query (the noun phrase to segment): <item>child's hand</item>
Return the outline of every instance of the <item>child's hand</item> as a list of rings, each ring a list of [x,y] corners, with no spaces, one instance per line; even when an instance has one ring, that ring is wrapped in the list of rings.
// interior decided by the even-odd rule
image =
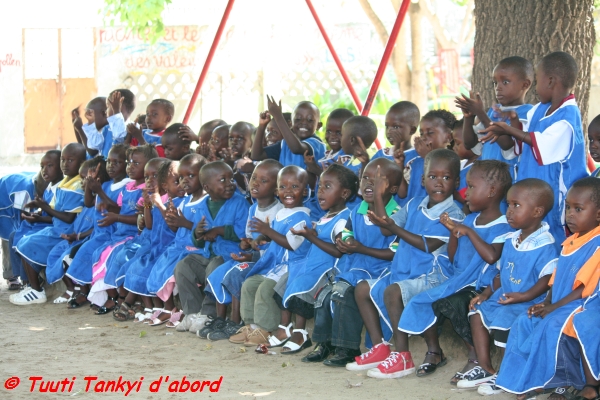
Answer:
[[[370,221],[375,225],[381,227],[386,228],[394,226],[395,224],[394,220],[387,216],[381,217],[377,216],[374,212],[369,210],[367,213],[368,216]]]
[[[431,143],[426,142],[421,136],[415,138],[414,145],[415,150],[418,154],[420,157],[425,158],[428,153],[432,151],[432,148]]]
[[[240,253],[238,254],[232,253],[230,254],[231,258],[235,261],[242,262],[248,262],[252,260],[252,254],[250,253]]]
[[[313,229],[305,226],[304,228],[296,230],[293,228],[289,229],[295,235],[301,236],[306,238],[308,236],[317,236],[317,232]]]
[[[479,294],[472,299],[471,300],[469,305],[469,309],[474,311],[475,309],[475,305],[479,305],[485,301],[488,300],[489,296],[490,295],[485,294],[485,292],[481,292],[483,293]]]
[[[268,95],[267,96],[269,114],[273,116],[278,115],[282,115],[282,111],[281,100],[277,104],[275,101],[273,97]]]
[[[393,156],[394,160],[399,167],[404,171],[405,163],[404,142],[400,141],[396,139],[394,147]]]
[[[237,171],[250,174],[254,171],[255,167],[254,163],[253,162],[250,158],[244,157],[237,161],[236,166]]]
[[[139,127],[134,124],[128,124],[127,127],[127,132],[132,138],[136,138],[139,143],[143,136],[142,131]]]
[[[540,312],[545,308],[546,304],[543,302],[542,302],[529,307],[527,311],[529,318],[530,318],[533,316],[539,316]]]
[[[139,231],[143,231],[145,228],[145,220],[143,217],[143,215],[139,215],[139,213],[138,212],[137,225]]]
[[[207,143],[201,142],[196,148],[196,153],[208,159],[210,152],[210,147]]]
[[[377,169],[376,174],[374,180],[373,178],[374,184],[373,190],[375,196],[383,197],[386,191],[388,190],[389,186],[389,181],[386,175],[381,175],[381,171],[380,166],[377,166]]]
[[[222,148],[218,155],[222,158],[223,161],[231,165],[232,165],[236,158],[236,153],[230,148]]]
[[[105,212],[107,213],[103,214],[104,218],[103,218],[98,221],[98,226],[101,227],[106,227],[118,222],[118,220],[119,214],[118,214],[111,212]]]
[[[353,155],[357,159],[364,165],[365,165],[370,161],[370,157],[367,151],[367,149],[363,142],[361,138],[357,136],[356,139],[358,146],[355,150]]]
[[[455,103],[457,107],[463,110],[463,115],[465,111],[471,115],[480,115],[485,112],[483,102],[481,98],[479,93],[475,93],[472,91],[469,92],[469,97],[462,95],[455,98]]]
[[[489,126],[485,129],[478,132],[481,134],[485,134],[485,136],[479,139],[480,142],[485,143],[489,142],[490,143],[495,143],[499,136],[508,135],[507,130],[509,125],[501,121],[491,122]]]
[[[519,292],[513,292],[509,293],[506,293],[499,297],[498,302],[500,304],[505,305],[512,304],[521,303],[525,301],[525,297],[523,293]]]
[[[169,227],[173,230],[185,226],[188,221],[183,215],[180,209],[168,210],[165,214],[165,221]],[[198,233],[197,236],[198,239]]]
[[[203,216],[196,226],[195,230],[194,230],[196,238],[196,239],[200,240],[203,239],[203,235],[205,234],[207,226],[208,225],[204,216]]]
[[[121,113],[121,109],[124,99],[119,91],[114,91],[106,100],[107,110],[107,114],[109,117],[113,115]]]
[[[349,238],[343,242],[339,237],[336,241],[336,246],[339,251],[346,254],[360,253],[363,246],[362,244],[353,238]]]
[[[269,111],[265,111],[259,114],[259,126],[264,127],[266,127],[268,124],[272,119],[270,113],[269,115]]]
[[[261,248],[259,247],[266,245],[268,242],[266,237],[262,235],[260,235],[255,239],[250,242],[251,248],[255,251],[261,251]]]
[[[84,116],[86,119],[88,124],[91,124],[95,122],[95,113],[93,109],[86,109],[85,112]]]
[[[263,235],[268,236],[268,232],[269,234],[271,230],[269,220],[268,216],[265,222],[264,222],[259,219],[255,217],[253,217],[251,221],[249,223],[251,232],[257,232],[262,234]]]
[[[452,220],[447,212],[445,212],[440,215],[440,223],[448,229],[448,230],[452,231],[455,227],[456,225],[454,221]]]
[[[79,106],[71,111],[72,123],[73,124],[75,128],[81,128],[82,126],[82,121],[80,116],[80,112],[79,110],[80,106]]]
[[[239,246],[241,250],[249,250],[252,248],[251,243],[252,239],[246,238],[241,238],[240,244]]]
[[[31,214],[21,213],[21,218],[26,221],[30,223],[36,223],[40,221],[40,215],[35,213]]]
[[[70,243],[72,243],[77,240],[77,234],[73,233],[69,233],[71,234],[61,234],[61,236],[60,236],[63,240],[67,240]]]
[[[309,150],[306,150],[304,153],[304,160],[305,164],[310,165],[317,165],[316,161],[315,160],[314,155],[310,154],[309,155]]]
[[[222,236],[223,234],[223,227],[215,227],[208,230],[204,233],[204,240],[206,241],[213,242],[215,241],[217,236]]]
[[[179,136],[180,139],[187,140],[191,142],[199,142],[199,136],[195,134],[189,126],[185,125],[180,128],[178,132]]]

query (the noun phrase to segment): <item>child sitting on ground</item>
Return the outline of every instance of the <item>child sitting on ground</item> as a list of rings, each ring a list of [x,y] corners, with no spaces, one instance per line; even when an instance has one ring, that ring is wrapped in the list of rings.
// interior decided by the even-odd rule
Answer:
[[[73,224],[73,232],[61,235],[62,241],[54,247],[48,255],[46,271],[46,278],[48,283],[52,284],[62,279],[66,286],[66,290],[64,294],[54,300],[54,304],[62,304],[67,302],[73,296],[74,288],[74,284],[72,280],[65,276],[65,272],[70,264],[72,258],[71,255],[77,247],[82,245],[84,241],[88,239],[92,233],[94,228],[95,212],[95,207],[85,207],[85,197],[87,182],[88,171],[93,170],[100,185],[111,180],[106,170],[106,163],[102,157],[95,157],[84,162],[81,166],[79,172],[82,184],[82,189],[84,193],[84,206],[82,210],[77,216]]]
[[[504,122],[492,122],[489,127],[480,132],[489,133],[481,140],[485,142],[506,134],[511,137],[515,144],[515,153],[519,154],[518,169],[516,179],[537,178],[548,182],[554,191],[554,205],[551,212],[547,215],[545,220],[550,226],[551,233],[555,237],[557,248],[565,238],[564,201],[567,189],[577,180],[588,175],[586,163],[585,147],[580,112],[574,97],[571,93],[577,79],[578,67],[574,58],[567,53],[558,51],[545,56],[536,68],[536,92],[540,100],[527,114],[527,123],[520,128],[517,114],[511,110],[511,126]]]
[[[159,156],[175,161],[180,161],[185,156],[191,153],[190,146],[191,142],[184,138],[179,134],[179,130],[183,127],[183,124],[175,123],[168,127],[163,133],[160,139],[161,145],[156,147]]]
[[[236,286],[235,282],[242,282],[249,269],[260,257],[265,251],[265,245],[259,246],[256,241],[260,236],[259,232],[251,232],[251,222],[256,218],[264,222],[269,221],[274,222],[277,214],[284,207],[276,197],[277,189],[277,176],[282,166],[277,160],[267,159],[259,163],[256,167],[249,182],[250,193],[255,203],[250,207],[246,227],[246,237],[241,240],[240,244],[241,254],[231,253],[232,260],[224,263],[212,272],[207,278],[205,293],[209,293],[216,299],[216,317],[212,331],[207,334],[206,338],[212,341],[227,339],[236,333],[244,326],[241,322],[240,305],[240,290],[235,290]],[[231,314],[230,319],[226,321],[228,304],[231,304]]]
[[[358,179],[352,171],[338,164],[331,164],[321,175],[317,196],[320,207],[328,212],[316,223],[314,229],[308,226],[299,230],[291,229],[292,233],[302,236],[312,244],[305,258],[289,263],[289,272],[285,279],[281,279],[275,288],[275,298],[281,310],[281,323],[278,330],[272,336],[271,345],[275,344],[283,346],[281,354],[295,354],[312,345],[306,330],[306,320],[314,317],[314,301],[317,294],[333,276],[332,272],[339,260],[343,255],[335,245],[336,237],[340,237],[351,211],[346,207],[346,202],[356,196],[358,189]],[[296,315],[295,328],[290,332],[292,327],[291,320],[292,313]]]
[[[148,144],[153,144],[157,145],[161,143],[161,138],[174,115],[174,106],[171,101],[163,99],[154,99],[147,107],[146,112],[145,123],[148,129],[143,129],[133,124],[128,125],[127,130],[127,135],[124,142],[133,146]],[[165,156],[159,152],[159,156]]]
[[[61,233],[72,233],[72,226],[77,213],[81,212],[83,205],[83,195],[79,173],[79,167],[86,159],[85,147],[77,143],[71,143],[64,148],[61,154],[61,169],[65,177],[59,184],[50,203],[38,197],[25,206],[39,208],[52,217],[52,225],[34,234],[23,237],[16,245],[16,250],[22,257],[22,263],[28,278],[29,286],[10,298],[11,303],[18,305],[26,305],[47,302],[46,294],[40,283],[39,276],[40,270],[46,266],[48,255],[54,246],[62,240]]]
[[[525,179],[514,184],[507,194],[508,207],[506,216],[509,223],[516,231],[506,235],[501,258],[497,266],[500,278],[471,300],[469,317],[473,341],[479,365],[464,374],[463,379],[457,382],[457,388],[471,388],[483,385],[490,386],[485,389],[493,394],[502,391],[495,388],[496,371],[492,366],[489,346],[490,340],[490,330],[493,334],[494,343],[503,355],[510,329],[516,318],[531,306],[543,300],[548,289],[548,281],[556,266],[558,255],[548,224],[542,221],[553,205],[553,197],[552,190],[546,182],[535,179]]]
[[[390,248],[396,237],[392,235],[388,236],[382,235],[379,228],[367,218],[367,211],[374,208],[374,180],[378,173],[385,176],[390,184],[384,194],[385,214],[389,216],[397,212],[399,208],[393,197],[398,187],[401,172],[396,164],[384,158],[380,158],[369,163],[363,172],[360,183],[363,200],[360,205],[352,209],[341,238],[336,238],[336,247],[345,255],[336,267],[341,273],[336,276],[334,284],[326,286],[319,294],[315,302],[315,326],[312,338],[318,343],[313,351],[303,358],[302,362],[323,362],[326,366],[341,367],[353,361],[355,356],[360,355],[361,334],[363,323],[354,298],[355,286],[361,281],[367,279],[376,279],[384,274],[394,254]],[[335,350],[335,356],[326,361],[330,353]],[[333,316],[330,312],[333,307]]]
[[[270,241],[269,247],[257,262],[249,268],[244,280],[238,280],[235,290],[239,290],[241,285],[240,310],[241,316],[245,324],[236,335],[229,337],[230,342],[250,347],[270,344],[270,333],[275,331],[280,323],[280,312],[273,297],[275,285],[288,270],[288,264],[305,257],[311,242],[305,240],[303,236],[295,235],[290,229],[301,229],[311,224],[310,215],[310,210],[302,206],[304,198],[307,193],[308,173],[299,167],[290,165],[280,170],[277,177],[278,196],[284,208],[277,213],[272,226],[268,220],[262,221],[255,217],[249,223],[251,232],[256,232],[261,234],[255,241],[259,245]],[[209,325],[207,329],[199,330],[198,336],[203,337],[205,332],[211,330]]]
[[[568,192],[565,204],[567,227],[574,234],[562,243],[563,247],[555,270],[549,282],[551,287],[544,301],[529,308],[527,313],[521,314],[512,326],[503,362],[508,367],[500,369],[495,385],[512,393],[518,394],[517,399],[524,399],[539,394],[536,389],[557,387],[565,384],[579,386],[573,379],[579,380],[580,363],[571,369],[565,369],[564,361],[558,359],[561,345],[568,346],[567,337],[577,337],[570,323],[572,314],[596,291],[599,275],[597,250],[600,242],[600,182],[597,178],[584,178],[574,183]],[[552,396],[556,399],[565,398],[562,389]]]
[[[495,264],[500,257],[504,243],[503,235],[512,230],[500,210],[500,206],[512,181],[507,164],[494,160],[477,160],[468,172],[466,198],[470,213],[461,224],[454,223],[447,214],[442,214],[439,221],[451,232],[448,244],[448,267],[443,269],[451,271],[450,278],[439,286],[421,293],[412,298],[403,311],[398,329],[412,335],[423,334],[429,352],[441,353],[438,334],[438,327],[446,318],[450,319],[455,332],[462,338],[468,350],[468,362],[461,372],[457,372],[450,382],[455,385],[465,373],[477,365],[477,356],[474,349],[468,317],[468,310],[471,299],[480,292],[479,287],[487,285],[496,275],[496,269],[490,266]],[[438,263],[446,263],[446,257],[438,257]]]
[[[375,210],[368,213],[369,217],[374,224],[381,227],[382,234],[395,234],[400,241],[388,274],[376,281],[364,281],[359,283],[355,292],[356,302],[370,337],[374,345],[370,351],[362,355],[346,366],[347,370],[369,370],[367,375],[376,378],[399,378],[414,372],[414,364],[408,348],[408,335],[397,329],[403,311],[413,297],[424,291],[440,285],[450,277],[452,271],[444,270],[437,260],[442,254],[447,253],[448,231],[439,221],[440,214],[447,213],[453,221],[463,221],[464,215],[452,199],[459,182],[460,160],[455,153],[446,149],[436,149],[428,154],[425,159],[422,181],[427,193],[425,198],[416,197],[410,200],[405,207],[391,217],[378,217],[382,214],[383,204],[382,197],[389,183],[382,176],[377,176],[374,181]],[[437,367],[445,364],[446,359],[441,350],[437,352],[428,352],[424,362],[419,369],[418,375],[433,373]],[[392,334],[396,352],[390,352],[390,346],[386,341]],[[380,324],[380,316],[385,324]]]

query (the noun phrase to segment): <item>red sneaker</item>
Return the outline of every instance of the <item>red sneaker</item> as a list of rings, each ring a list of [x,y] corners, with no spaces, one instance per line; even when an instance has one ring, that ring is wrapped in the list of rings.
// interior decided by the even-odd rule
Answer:
[[[350,363],[346,364],[346,369],[351,371],[368,370],[376,367],[382,362],[387,359],[390,354],[390,346],[387,342],[383,342],[379,344],[372,347],[368,352],[364,353],[359,356],[355,357],[355,362]]]
[[[382,362],[375,368],[369,370],[366,374],[370,377],[382,379],[399,378],[411,374],[415,372],[415,367],[410,352],[392,352],[387,359]]]

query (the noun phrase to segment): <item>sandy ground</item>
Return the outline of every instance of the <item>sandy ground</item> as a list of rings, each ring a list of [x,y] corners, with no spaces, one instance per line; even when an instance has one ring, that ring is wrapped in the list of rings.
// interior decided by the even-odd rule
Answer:
[[[56,398],[75,395],[93,399],[124,398],[124,393],[95,393],[94,389],[96,382],[122,379],[134,381],[143,378],[138,392],[130,393],[128,397],[140,399],[164,399],[205,397],[245,399],[262,397],[275,399],[286,398],[350,398],[455,399],[474,399],[481,398],[475,391],[461,391],[447,383],[455,371],[461,368],[465,360],[462,349],[447,348],[449,363],[430,377],[422,378],[411,376],[396,380],[376,380],[359,373],[301,362],[301,355],[260,355],[226,341],[209,342],[189,333],[180,333],[165,327],[152,327],[131,322],[123,323],[114,321],[111,315],[96,316],[87,308],[69,310],[63,305],[46,304],[30,306],[15,306],[8,302],[9,293],[4,285],[0,289],[0,316],[3,322],[0,326],[0,382],[0,399]],[[218,393],[210,392],[206,387],[202,393],[170,393],[168,384],[185,376],[190,381],[216,380],[223,376]],[[76,378],[70,392],[68,382],[63,393],[39,393],[39,381],[31,394],[31,376],[43,377],[44,381],[59,381]],[[414,353],[419,363],[425,350],[421,338],[414,338]],[[20,385],[10,392],[4,386],[5,380],[14,376],[20,378]],[[161,376],[170,380],[162,384],[157,393],[149,392],[150,384]],[[86,377],[96,377],[86,394]],[[515,398],[506,393],[495,397],[500,400]],[[350,388],[349,383],[359,386]]]

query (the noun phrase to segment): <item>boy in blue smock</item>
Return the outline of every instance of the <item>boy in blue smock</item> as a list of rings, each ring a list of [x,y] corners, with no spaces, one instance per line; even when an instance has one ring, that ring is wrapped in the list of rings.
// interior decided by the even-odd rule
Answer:
[[[482,143],[478,141],[486,135],[480,133],[493,122],[502,121],[507,121],[503,113],[514,111],[522,125],[527,123],[527,114],[533,105],[525,103],[525,96],[531,87],[534,76],[533,65],[529,60],[518,56],[512,56],[501,60],[495,67],[492,75],[496,98],[499,104],[494,107],[490,107],[486,114],[480,95],[471,92],[469,97],[464,96],[456,98],[456,104],[463,111],[465,124],[463,130],[465,147],[471,150],[483,160],[493,159],[505,162],[510,166],[511,176],[515,177],[515,166],[517,162],[517,158],[513,148],[514,144],[510,137],[504,137],[493,143],[487,142]],[[474,124],[477,117],[478,123]]]
[[[71,143],[64,148],[61,154],[60,164],[65,178],[60,182],[50,203],[38,198],[29,203],[28,207],[40,208],[52,217],[52,225],[36,233],[22,238],[16,245],[16,250],[22,257],[22,262],[30,285],[10,298],[11,303],[18,305],[26,305],[47,302],[45,291],[41,286],[38,273],[46,266],[48,255],[54,246],[62,240],[61,234],[72,232],[72,225],[78,213],[82,211],[83,205],[83,194],[79,172],[80,165],[86,160],[85,147],[77,143]]]
[[[585,146],[580,112],[572,92],[578,75],[578,65],[572,56],[567,53],[558,51],[545,56],[536,67],[536,91],[540,100],[527,114],[527,121],[521,128],[515,111],[510,112],[511,123],[493,122],[482,132],[489,133],[481,141],[486,142],[494,138],[511,137],[515,145],[515,153],[519,155],[516,179],[537,178],[548,182],[553,189],[554,195],[554,205],[551,211],[545,218],[556,241],[557,248],[565,238],[565,201],[567,190],[575,181],[588,175],[586,164]]]
[[[148,129],[143,129],[131,123],[127,129],[127,134],[125,138],[125,143],[134,146],[142,145],[147,143],[150,144],[160,145],[162,136],[174,115],[174,106],[171,101],[164,99],[155,99],[147,106],[145,122]],[[164,156],[157,148],[160,157]]]
[[[550,277],[556,266],[558,255],[548,224],[542,221],[553,205],[553,191],[547,183],[537,179],[526,179],[513,185],[507,194],[507,219],[512,228],[517,230],[506,235],[501,258],[498,263],[499,277],[481,293],[471,300],[469,316],[473,341],[479,365],[464,374],[463,379],[457,382],[458,388],[472,388],[482,385],[488,385],[495,391],[496,370],[492,367],[489,344],[492,331],[495,344],[503,355],[510,329],[516,318],[531,306],[543,300],[547,291]]]
[[[374,182],[378,175],[385,176],[389,184],[382,197],[385,215],[390,216],[397,212],[399,208],[394,197],[400,181],[401,170],[395,163],[385,158],[380,158],[370,162],[363,172],[360,183],[363,201],[352,210],[340,238],[336,238],[336,247],[345,255],[337,265],[338,274],[335,278],[335,282],[322,289],[315,302],[315,326],[312,339],[321,344],[304,358],[304,362],[323,362],[324,366],[343,367],[349,362],[353,362],[355,356],[360,355],[360,347],[363,322],[354,298],[355,287],[361,280],[376,279],[385,274],[395,252],[390,248],[395,240],[395,234],[383,235],[378,227],[372,223],[367,214],[369,210],[373,210],[375,198]],[[336,351],[332,358],[326,359],[332,351]]]
[[[359,283],[355,295],[356,301],[370,337],[374,344],[370,351],[358,357],[345,367],[349,370],[369,370],[367,375],[376,378],[398,378],[414,372],[414,363],[408,348],[408,334],[398,330],[401,315],[411,298],[424,291],[438,286],[449,278],[453,272],[436,261],[439,257],[447,253],[448,231],[439,221],[440,215],[447,213],[452,220],[460,222],[464,219],[464,215],[453,199],[453,195],[459,183],[460,161],[456,153],[446,149],[435,149],[426,156],[422,181],[428,196],[412,198],[400,211],[389,218],[376,215],[383,206],[381,195],[387,184],[384,179],[376,179],[375,190],[376,194],[375,211],[368,214],[372,222],[381,228],[382,235],[387,233],[396,235],[400,241],[388,274],[376,281],[366,281]],[[424,373],[446,363],[442,351],[427,353],[424,364],[420,368]],[[393,335],[396,352],[390,352],[390,345],[385,341]]]

